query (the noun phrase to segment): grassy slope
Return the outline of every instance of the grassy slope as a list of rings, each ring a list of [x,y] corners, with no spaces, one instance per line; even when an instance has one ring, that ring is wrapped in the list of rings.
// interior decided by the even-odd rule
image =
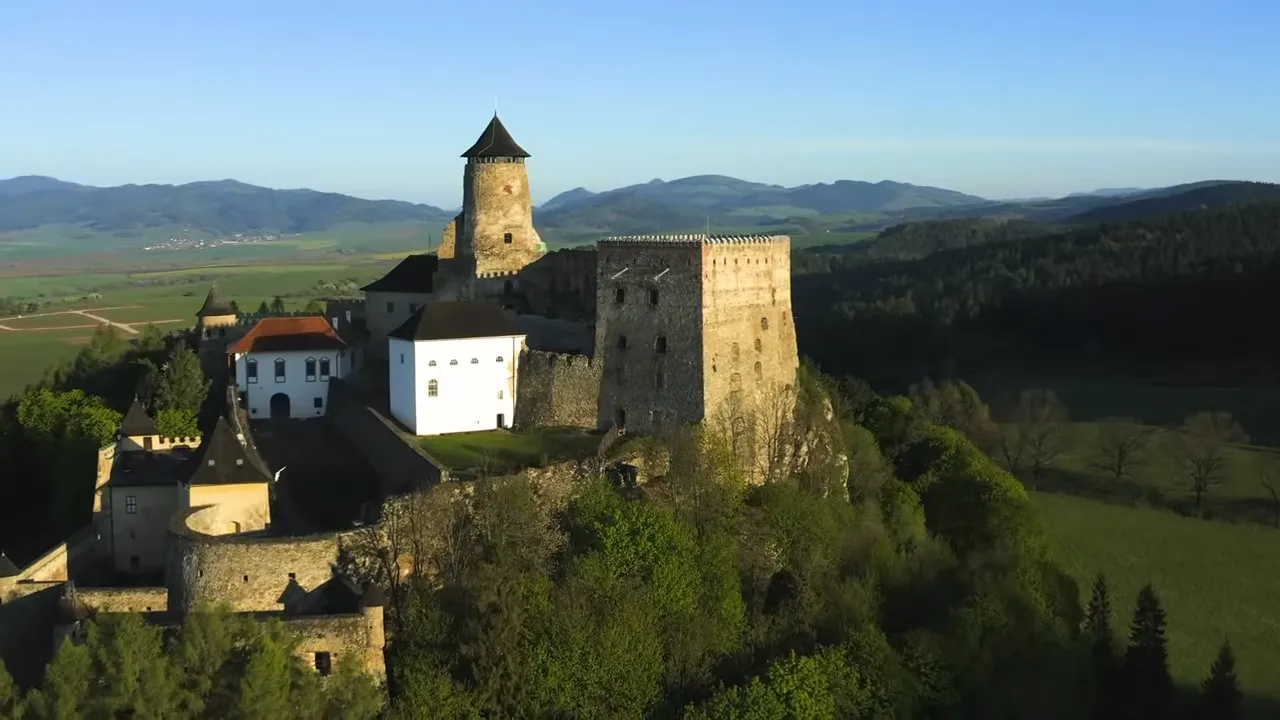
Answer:
[[[1280,596],[1280,576],[1273,571],[1280,553],[1280,532],[1252,524],[1235,525],[1187,518],[1162,511],[1112,505],[1081,498],[1045,493],[1032,493],[1047,528],[1056,559],[1080,582],[1084,601],[1095,573],[1105,572],[1113,594],[1114,622],[1119,633],[1126,635],[1138,590],[1147,582],[1153,583],[1161,597],[1168,615],[1168,637],[1173,673],[1179,682],[1193,686],[1203,680],[1223,638],[1229,638],[1238,656],[1240,682],[1246,694],[1280,701],[1280,625],[1276,611]]]

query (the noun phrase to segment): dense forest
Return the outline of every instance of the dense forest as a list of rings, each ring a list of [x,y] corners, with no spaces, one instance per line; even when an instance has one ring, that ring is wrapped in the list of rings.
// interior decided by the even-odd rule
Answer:
[[[388,712],[390,717],[849,718],[1237,718],[1242,707],[1230,645],[1225,645],[1202,688],[1175,688],[1170,678],[1165,617],[1156,587],[1143,589],[1126,635],[1101,576],[1085,597],[1051,558],[1023,487],[965,437],[904,397],[884,398],[857,382],[837,383],[806,370],[797,413],[787,427],[809,452],[789,455],[776,483],[752,487],[730,439],[707,427],[690,429],[664,441],[670,459],[664,478],[643,487],[619,487],[587,471],[564,494],[522,479],[483,479],[461,494],[449,484],[403,498],[343,561],[350,571],[389,589]],[[16,717],[374,717],[383,702],[369,684],[341,668],[323,681],[302,668],[278,625],[248,623],[217,613],[191,616],[177,632],[163,633],[131,615],[92,618],[82,644],[63,643],[40,686],[22,692],[0,671],[0,711]],[[987,410],[970,394],[943,416],[976,418]],[[407,578],[392,570],[410,547],[414,562]]]
[[[826,373],[863,377],[879,387],[897,390],[922,377],[1062,370],[1162,377],[1208,384],[1227,375],[1237,382],[1273,380],[1280,341],[1270,330],[1280,319],[1280,202],[1266,202],[1179,213],[1040,236],[974,242],[967,225],[958,249],[954,226],[937,222],[909,232],[910,248],[945,247],[917,259],[880,261],[854,253],[798,253],[793,299],[801,352],[817,361]],[[1009,233],[1009,225],[996,225],[990,232]],[[939,237],[923,238],[931,229]]]

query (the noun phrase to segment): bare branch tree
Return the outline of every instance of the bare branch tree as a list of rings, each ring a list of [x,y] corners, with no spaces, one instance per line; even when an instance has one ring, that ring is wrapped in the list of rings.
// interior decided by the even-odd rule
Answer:
[[[1133,419],[1127,418],[1106,418],[1099,423],[1098,428],[1096,455],[1091,464],[1097,470],[1104,473],[1116,482],[1133,478],[1134,474],[1146,459],[1146,451],[1153,436],[1153,431]]]
[[[1273,516],[1273,527],[1280,529],[1280,468],[1275,455],[1268,453],[1259,458],[1259,482],[1271,497]]]
[[[1010,422],[1001,429],[998,448],[1009,470],[1029,478],[1033,489],[1038,485],[1045,472],[1059,460],[1067,448],[1067,409],[1052,390],[1045,388],[1035,388],[1022,391]]]
[[[1170,450],[1190,483],[1196,515],[1202,514],[1204,497],[1217,485],[1225,481],[1230,466],[1226,450],[1229,443],[1249,441],[1247,434],[1229,413],[1221,411],[1204,411],[1189,416],[1185,419],[1180,432],[1170,437]]]

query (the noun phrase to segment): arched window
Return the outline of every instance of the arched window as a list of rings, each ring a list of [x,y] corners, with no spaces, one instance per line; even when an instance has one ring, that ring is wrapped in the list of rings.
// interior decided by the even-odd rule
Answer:
[[[757,352],[762,352],[762,341],[759,337],[754,340],[754,347]]]
[[[320,379],[323,381],[328,379],[331,373],[331,360],[325,356],[319,359],[319,369]]]
[[[451,365],[449,366],[456,366],[459,362],[455,359],[451,359],[449,364]]]
[[[754,365],[754,371],[757,376],[762,376],[762,363],[758,361]]]
[[[471,364],[477,364],[479,363],[478,358],[474,358],[474,356],[471,360]]]
[[[428,397],[438,397],[438,381],[434,379],[430,379],[428,383]]]
[[[276,359],[274,362],[275,382],[280,383],[284,383],[286,380],[286,361],[283,359]]]
[[[246,379],[248,383],[258,383],[258,360],[250,358],[246,360]]]
[[[762,330],[768,330],[769,326],[767,318],[762,317],[760,323]]]
[[[655,342],[655,351],[659,354],[667,354],[667,340],[665,336],[659,335]]]
[[[314,382],[316,379],[316,358],[306,358],[304,363],[305,369],[305,378],[307,382]]]
[[[429,367],[436,367],[437,365],[436,361],[434,360],[430,360],[428,364]]]
[[[496,362],[500,363],[504,362],[504,358],[501,356],[497,356],[496,361]]]

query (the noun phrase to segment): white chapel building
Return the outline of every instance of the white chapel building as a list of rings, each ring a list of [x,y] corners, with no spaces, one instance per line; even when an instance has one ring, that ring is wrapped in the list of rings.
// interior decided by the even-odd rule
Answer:
[[[346,376],[354,359],[353,351],[324,317],[314,316],[264,317],[248,333],[227,348],[227,353],[233,358],[235,383],[244,395],[250,419],[302,419],[323,416],[327,413],[329,380]]]
[[[388,335],[390,409],[392,416],[418,436],[489,430],[513,426],[515,403],[519,358],[527,337],[504,315],[498,303],[482,300],[428,303]]]

